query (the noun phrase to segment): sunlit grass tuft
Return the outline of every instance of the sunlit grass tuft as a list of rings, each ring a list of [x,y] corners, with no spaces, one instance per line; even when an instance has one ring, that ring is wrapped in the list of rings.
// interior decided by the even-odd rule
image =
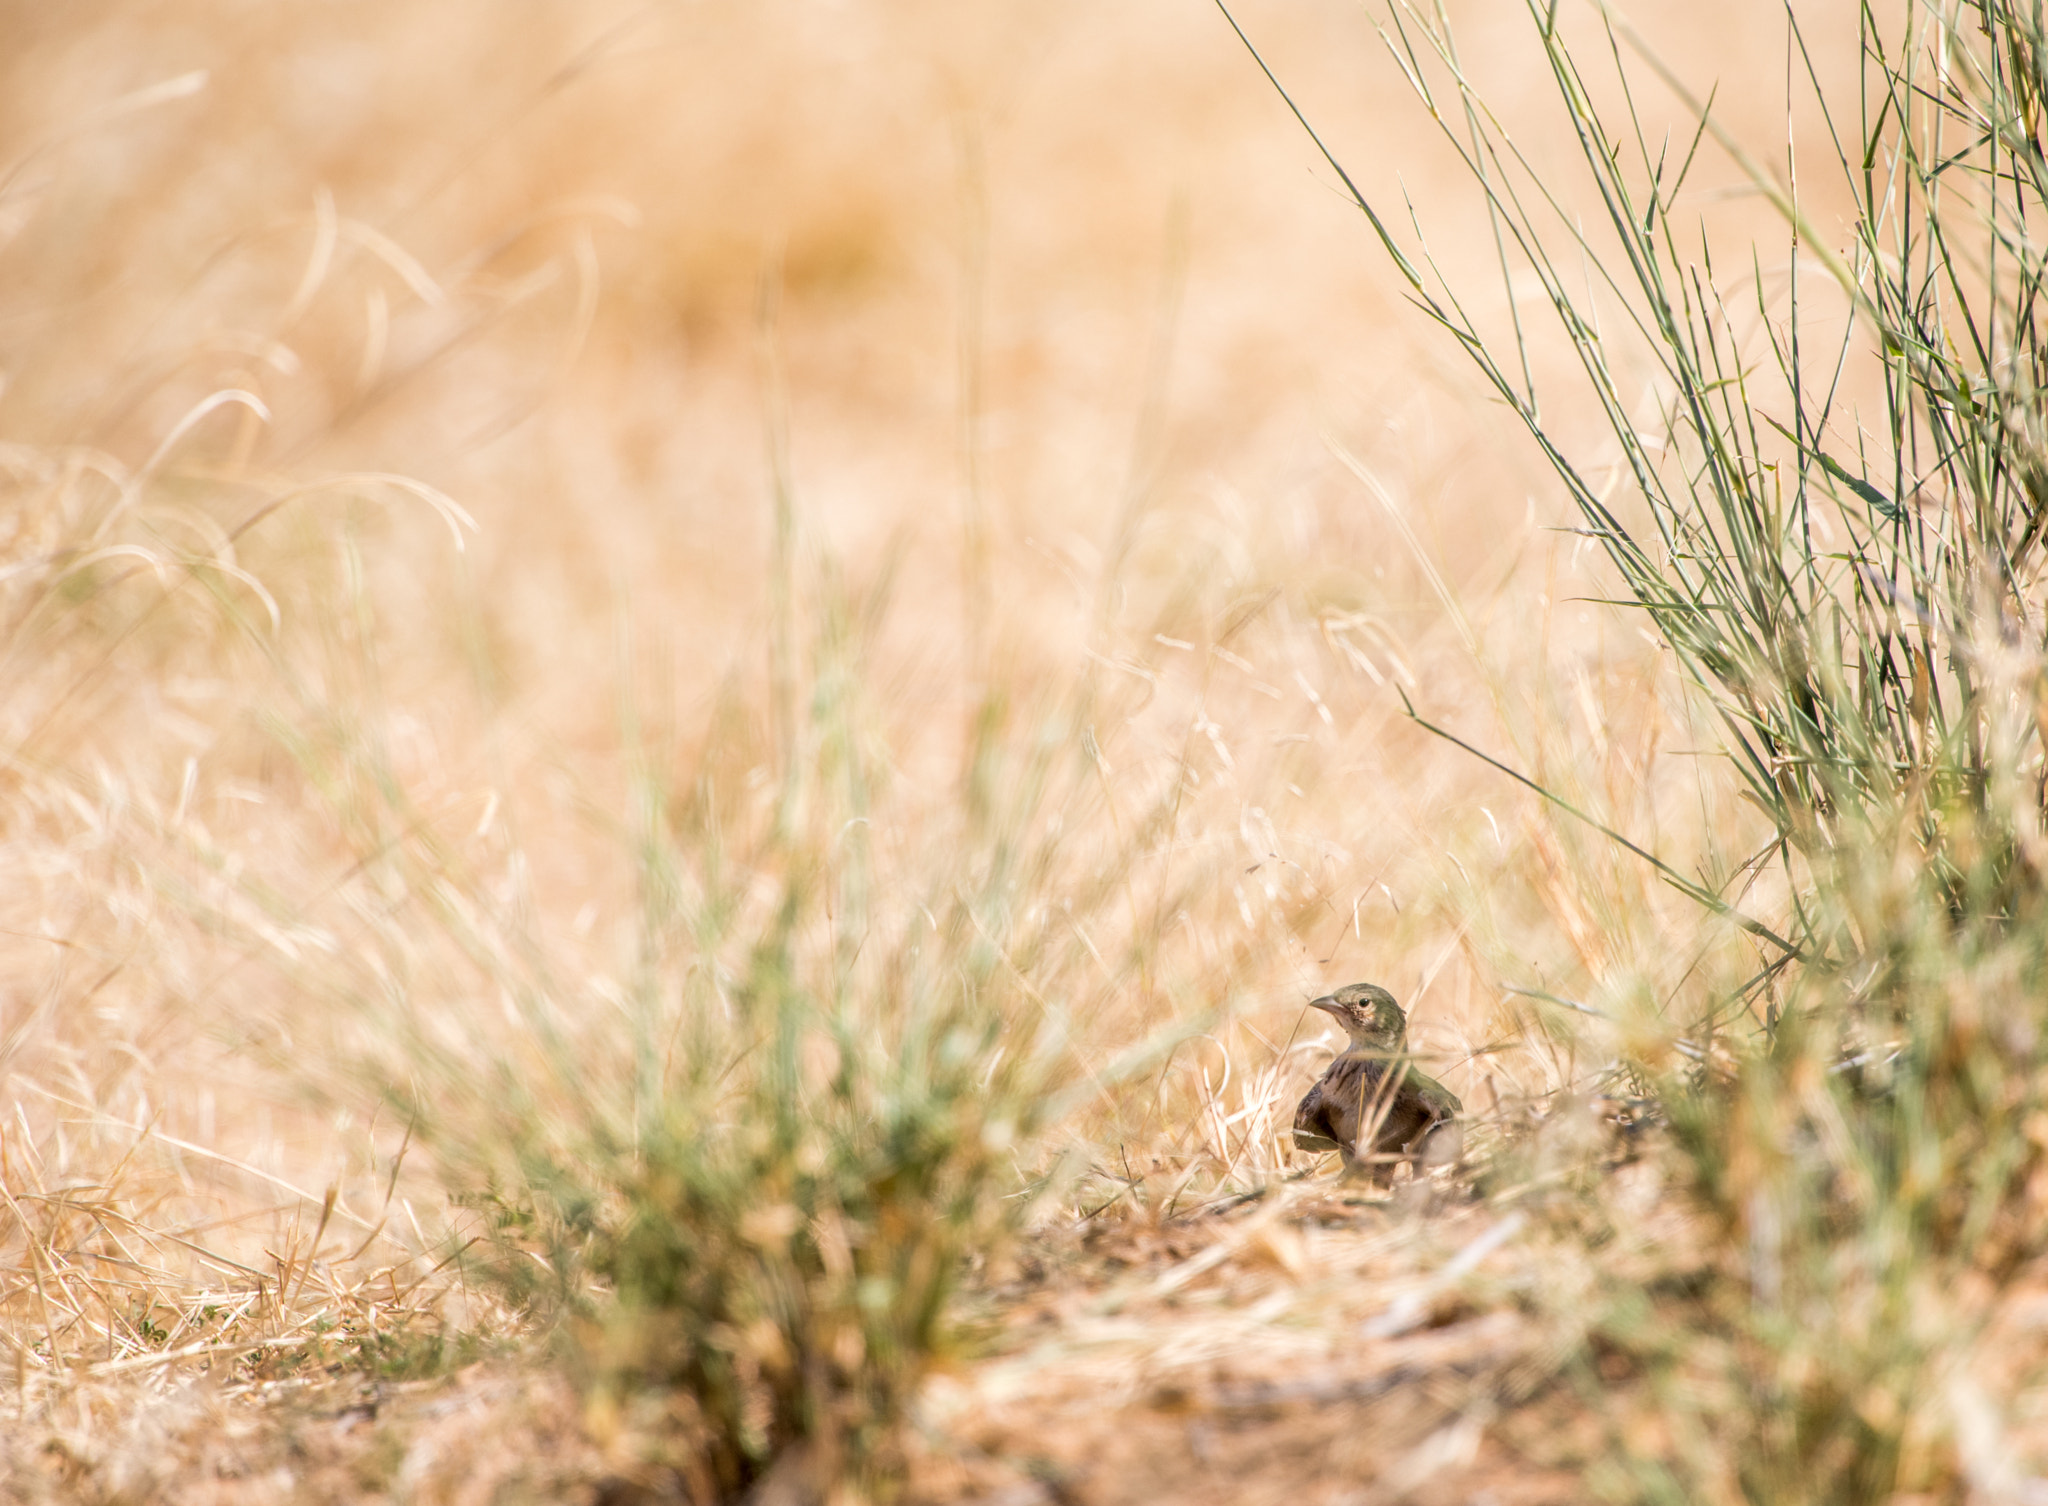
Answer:
[[[1701,781],[1705,806],[1744,800],[1769,826],[1756,848],[1677,866],[1607,830],[1658,879],[1698,903],[1707,938],[1684,968],[1598,967],[1594,1005],[1570,1002],[1591,1049],[1616,1052],[1614,1076],[1651,1093],[1709,1240],[1660,1291],[1618,1288],[1588,1331],[1646,1378],[1612,1395],[1617,1453],[1594,1472],[1605,1492],[1645,1500],[1853,1501],[1951,1498],[2005,1476],[2003,1423],[1960,1378],[1981,1360],[2001,1296],[2048,1250],[2041,1186],[2048,890],[2043,882],[2048,586],[2040,485],[2041,204],[2048,176],[2038,131],[2048,37],[2022,9],[1993,3],[1862,15],[1860,97],[1822,84],[1804,22],[1789,20],[1787,57],[1837,155],[1797,176],[1759,165],[1625,22],[1530,6],[1527,46],[1553,79],[1575,170],[1537,171],[1468,78],[1444,16],[1395,4],[1381,36],[1461,157],[1493,227],[1505,286],[1537,288],[1606,423],[1601,448],[1575,443],[1542,402],[1547,335],[1519,301],[1494,315],[1358,194],[1398,273],[1533,436],[1635,610],[1673,653],[1686,696],[1717,723],[1729,779]],[[1726,150],[1782,219],[1783,247],[1729,246],[1687,193],[1703,159]],[[1820,197],[1854,206],[1846,242],[1814,209],[1813,178],[1836,178]],[[1643,89],[1677,91],[1683,132],[1667,132]],[[1599,211],[1580,220],[1573,198],[1583,188]],[[1556,786],[1561,810],[1591,820]]]

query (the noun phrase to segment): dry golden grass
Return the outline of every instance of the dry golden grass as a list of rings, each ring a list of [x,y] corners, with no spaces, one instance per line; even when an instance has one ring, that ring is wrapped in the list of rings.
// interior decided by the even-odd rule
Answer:
[[[1029,896],[1062,923],[1062,1074],[1101,1087],[1015,1154],[1019,1177],[1065,1168],[1024,1244],[978,1270],[961,1300],[979,1343],[925,1387],[908,1475],[917,1499],[1219,1500],[1574,1499],[1614,1425],[1556,1388],[1607,1283],[1664,1270],[1687,1225],[1653,1160],[1588,1184],[1613,1147],[1605,1043],[1513,990],[1597,998],[1731,967],[1730,946],[1615,849],[1405,718],[1401,695],[1674,861],[1755,845],[1635,621],[1584,601],[1610,589],[1529,453],[1406,309],[1294,125],[1213,10],[1191,3],[712,0],[690,6],[389,0],[330,7],[160,3],[5,6],[0,117],[0,745],[0,957],[0,1495],[31,1500],[540,1499],[662,1499],[661,1416],[572,1394],[519,1308],[468,1276],[486,1214],[426,1144],[474,1142],[496,1073],[521,1071],[545,1125],[631,1086],[621,1046],[647,975],[674,992],[732,960],[683,936],[649,960],[646,836],[712,785],[740,853],[781,819],[792,766],[859,767],[875,951],[910,935],[966,831],[976,719],[994,698],[1006,757],[1057,733],[1089,755],[1018,827],[1060,854]],[[1379,1205],[1301,1180],[1287,1119],[1332,1042],[1304,1000],[1354,977],[1385,982],[1412,1011],[1414,1044],[1472,1112],[1471,1169]],[[1436,192],[1445,165],[1355,9],[1255,5],[1244,18],[1349,163],[1380,188],[1405,180],[1451,261],[1484,267],[1471,207]],[[1777,34],[1663,3],[1638,18],[1767,140],[1783,130],[1770,69],[1738,66]],[[1525,108],[1516,20],[1473,26],[1476,68]],[[784,873],[740,873],[738,913],[772,910]]]

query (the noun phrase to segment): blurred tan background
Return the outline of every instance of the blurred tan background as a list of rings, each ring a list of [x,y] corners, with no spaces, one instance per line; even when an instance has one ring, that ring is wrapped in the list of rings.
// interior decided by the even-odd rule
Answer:
[[[1213,7],[1196,3],[923,5],[900,3],[436,4],[342,6],[20,5],[7,17],[7,385],[0,422],[15,441],[95,444],[138,464],[193,402],[223,385],[259,391],[275,419],[234,453],[257,464],[403,470],[459,496],[479,518],[478,575],[518,655],[589,654],[617,593],[686,627],[699,664],[721,663],[763,578],[768,497],[761,292],[776,289],[773,347],[787,374],[795,498],[807,529],[859,562],[900,534],[935,568],[979,520],[1005,604],[1058,600],[1065,571],[1090,577],[1129,498],[1186,547],[1220,509],[1255,513],[1252,546],[1353,570],[1364,560],[1405,570],[1320,442],[1328,430],[1388,472],[1453,560],[1551,497],[1442,340],[1430,338],[1329,171]],[[1250,3],[1241,19],[1357,180],[1398,223],[1403,190],[1419,197],[1431,240],[1485,307],[1483,222],[1359,6]],[[1644,22],[1736,118],[1775,107],[1769,74],[1719,19],[1674,6]],[[1469,64],[1506,110],[1541,108],[1518,6],[1461,7]],[[182,78],[190,97],[137,106],[135,94]],[[1708,188],[1737,181],[1708,163]]]

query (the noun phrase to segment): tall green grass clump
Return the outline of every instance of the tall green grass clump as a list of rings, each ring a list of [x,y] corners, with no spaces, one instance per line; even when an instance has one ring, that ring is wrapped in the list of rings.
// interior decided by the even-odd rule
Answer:
[[[2048,857],[2043,818],[2048,779],[2048,371],[2043,314],[2048,38],[2039,9],[1993,1],[1850,8],[1826,23],[1858,26],[1850,94],[1822,83],[1828,47],[1789,10],[1780,19],[1799,110],[1832,146],[1822,165],[1763,166],[1614,13],[1530,4],[1530,51],[1549,72],[1572,166],[1537,171],[1467,74],[1444,12],[1396,2],[1380,30],[1394,60],[1464,163],[1493,232],[1506,303],[1464,285],[1354,185],[1353,193],[1417,303],[1465,352],[1535,440],[1635,609],[1675,658],[1683,691],[1718,722],[1729,778],[1707,792],[1725,814],[1696,861],[1651,863],[1722,928],[1723,945],[1654,970],[1593,980],[1626,1070],[1660,1100],[1708,1242],[1657,1288],[1620,1290],[1588,1329],[1607,1373],[1641,1378],[1618,1402],[1620,1448],[1594,1475],[1606,1493],[1639,1500],[1864,1501],[2006,1490],[2018,1476],[1997,1397],[1980,1385],[1999,1301],[2048,1234]],[[1706,197],[1686,192],[1706,160],[1733,161],[1784,236],[1769,246],[1716,238]],[[1604,418],[1599,445],[1574,444],[1554,391],[1576,386]],[[1683,130],[1650,123],[1675,97]]]
[[[828,583],[810,652],[790,655],[766,707],[735,690],[707,730],[687,737],[626,716],[635,774],[621,841],[632,854],[638,897],[631,978],[579,988],[537,968],[505,974],[514,1026],[457,1049],[420,1034],[405,1047],[445,1159],[493,1229],[484,1265],[531,1310],[556,1318],[597,1417],[631,1428],[652,1465],[673,1468],[695,1501],[886,1499],[900,1476],[900,1431],[918,1383],[958,1342],[948,1298],[1016,1229],[1056,1166],[1031,1138],[1103,1080],[1069,1048],[1068,1011],[1106,1005],[1126,978],[1083,935],[1119,890],[1117,855],[1059,839],[1091,776],[1070,704],[1026,715],[989,700],[952,747],[931,750],[953,777],[912,781],[894,763],[918,737],[883,723],[870,656],[885,593],[854,600]]]

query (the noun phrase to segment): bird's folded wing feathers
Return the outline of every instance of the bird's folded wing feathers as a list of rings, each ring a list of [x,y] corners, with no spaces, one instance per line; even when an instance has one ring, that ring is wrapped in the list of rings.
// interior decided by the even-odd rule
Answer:
[[[1462,1112],[1462,1101],[1440,1082],[1420,1072],[1411,1066],[1407,1077],[1406,1091],[1414,1094],[1427,1105],[1437,1118],[1444,1119]]]
[[[1293,1137],[1297,1147],[1305,1150],[1323,1151],[1341,1148],[1329,1119],[1328,1108],[1320,1081],[1311,1087],[1298,1106],[1293,1125]]]

